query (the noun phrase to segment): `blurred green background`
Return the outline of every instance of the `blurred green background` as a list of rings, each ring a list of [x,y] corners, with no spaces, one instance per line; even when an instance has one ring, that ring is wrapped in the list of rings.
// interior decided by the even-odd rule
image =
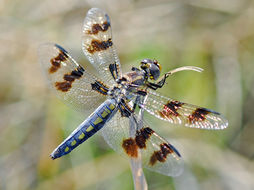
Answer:
[[[0,0],[0,190],[31,190],[48,190],[55,189],[70,190],[93,189],[114,190],[118,189],[125,190],[133,189],[133,185],[129,162],[110,149],[101,136],[97,134],[68,155],[52,162],[49,155],[60,142],[87,117],[88,113],[80,114],[67,107],[50,92],[37,60],[37,46],[44,42],[55,42],[66,48],[77,61],[83,64],[85,68],[92,69],[81,50],[81,35],[82,23],[87,11],[92,7],[103,8],[111,17],[114,39],[124,71],[128,71],[133,66],[138,66],[140,61],[144,58],[158,59],[162,66],[162,73],[177,67],[188,65],[198,66],[205,69],[203,73],[187,72],[178,73],[169,78],[166,85],[160,92],[172,98],[212,109],[222,113],[229,121],[229,127],[222,131],[212,131],[186,128],[165,123],[146,115],[154,130],[161,134],[178,148],[185,162],[185,170],[181,176],[174,178],[167,177],[144,169],[150,189],[159,190],[169,189],[182,190],[254,190],[254,182],[254,51],[254,3],[250,0],[157,0],[127,0],[123,1],[113,0],[47,0],[43,1],[21,0]]]

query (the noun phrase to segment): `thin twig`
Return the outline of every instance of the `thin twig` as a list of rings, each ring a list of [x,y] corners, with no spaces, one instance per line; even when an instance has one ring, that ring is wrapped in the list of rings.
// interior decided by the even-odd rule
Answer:
[[[130,162],[131,164],[131,168],[133,177],[134,185],[135,190],[147,190],[148,188],[146,180],[143,172],[142,165],[142,160],[141,155],[139,150],[138,152],[138,157],[136,158],[131,158]],[[135,122],[133,116],[130,117],[130,136],[135,138],[136,130],[140,128],[141,127],[136,125],[140,125],[142,120],[143,116],[142,112],[140,112],[139,117],[137,122]]]

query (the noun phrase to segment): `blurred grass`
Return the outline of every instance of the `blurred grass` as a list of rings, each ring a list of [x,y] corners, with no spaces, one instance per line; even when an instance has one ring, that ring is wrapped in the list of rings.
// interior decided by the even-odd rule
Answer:
[[[100,7],[108,12],[112,20],[114,39],[125,72],[133,66],[137,66],[143,58],[155,58],[162,64],[163,72],[180,66],[189,65],[199,66],[205,69],[203,73],[187,72],[178,73],[168,79],[167,84],[160,92],[170,97],[190,103],[213,109],[224,114],[229,121],[229,128],[223,131],[209,131],[189,129],[168,124],[146,115],[148,120],[156,130],[176,146],[182,154],[186,164],[184,173],[175,179],[145,170],[149,189],[174,189],[178,190],[193,189],[232,189],[240,189],[249,190],[254,189],[254,166],[253,162],[254,154],[254,121],[253,117],[254,109],[254,6],[253,1],[247,0],[227,0],[219,1],[197,0],[185,1],[167,0],[153,1],[136,0],[118,1],[114,0],[106,1],[92,1],[66,0],[62,1],[2,0],[0,4],[0,164],[0,189],[8,190],[17,189],[124,189],[133,189],[133,184],[128,161],[123,159],[107,146],[101,136],[97,135],[87,141],[69,155],[54,161],[48,157],[51,152],[87,115],[74,112],[68,108],[55,98],[54,94],[50,93],[40,69],[37,58],[37,48],[40,43],[47,42],[55,42],[60,44],[68,50],[76,60],[81,62],[86,68],[92,69],[81,52],[81,31],[82,23],[88,9],[92,7]]]

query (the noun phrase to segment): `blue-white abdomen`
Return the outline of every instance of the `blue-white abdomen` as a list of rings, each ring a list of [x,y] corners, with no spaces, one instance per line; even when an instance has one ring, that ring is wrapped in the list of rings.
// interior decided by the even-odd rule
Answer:
[[[116,100],[114,99],[108,99],[100,105],[86,120],[82,123],[64,140],[51,154],[51,159],[55,159],[69,153],[80,144],[87,140],[87,139],[93,135],[104,126],[107,121],[113,116],[117,109],[116,108]]]

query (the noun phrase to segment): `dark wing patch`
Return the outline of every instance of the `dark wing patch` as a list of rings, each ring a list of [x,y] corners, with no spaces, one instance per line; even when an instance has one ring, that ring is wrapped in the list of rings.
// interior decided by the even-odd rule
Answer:
[[[63,78],[65,80],[62,82],[56,82],[55,84],[55,88],[56,86],[57,90],[59,90],[63,92],[67,92],[72,86],[72,83],[77,79],[81,78],[83,74],[84,70],[81,66],[78,66],[77,68],[70,73],[69,74],[65,74]]]
[[[66,61],[67,57],[67,56],[65,52],[61,50],[59,50],[59,52],[58,56],[55,57],[50,60],[51,64],[51,67],[49,69],[49,73],[53,73],[57,71],[61,66],[61,62]]]
[[[141,149],[145,149],[146,147],[147,140],[149,139],[154,132],[151,128],[147,127],[145,128],[143,128],[136,132],[136,134],[135,139],[131,138],[130,138],[123,140],[122,146],[126,153],[131,157],[132,157],[136,158],[138,155],[138,148]]]
[[[96,77],[85,70],[68,54],[68,52],[58,45],[49,43],[50,44],[43,44],[39,47],[38,51],[38,55],[41,66],[48,80],[49,85],[59,98],[60,98],[68,105],[79,111],[86,112],[99,106],[101,102],[105,100],[105,96],[92,89],[91,84],[101,80]]]
[[[124,140],[123,141],[122,146],[127,155],[129,155],[131,157],[137,158],[138,156],[138,147],[135,140],[133,138],[129,138]]]
[[[97,23],[92,25],[92,26],[91,30],[84,31],[88,34],[92,34],[94,35],[99,33],[100,31],[103,32],[107,31],[110,27],[110,23],[109,21],[105,21],[103,24],[99,24]]]
[[[72,86],[70,82],[66,81],[64,82],[56,82],[55,85],[56,89],[63,92],[67,92]]]
[[[208,129],[223,129],[228,126],[228,122],[221,114],[211,110],[193,105],[185,103],[180,102],[164,96],[160,95],[160,94],[150,90],[147,90],[147,97],[145,103],[138,105],[149,113],[162,120],[175,124],[179,124],[183,125],[187,127],[195,128]]]
[[[137,146],[142,149],[145,148],[146,148],[146,142],[154,132],[151,128],[147,127],[145,128],[140,129],[142,130],[137,131],[135,139]]]
[[[86,17],[84,21],[83,29],[82,42],[82,48],[84,53],[93,66],[94,66],[99,73],[105,83],[111,85],[115,84],[114,76],[113,76],[109,69],[109,64],[116,64],[117,66],[118,75],[117,78],[121,78],[122,74],[120,66],[120,62],[113,42],[112,33],[109,16],[103,10],[96,8],[91,8],[88,12]]]
[[[206,115],[212,112],[204,108],[198,108],[191,114],[193,115],[189,115],[189,118],[188,116],[190,123],[201,121],[204,121],[206,119]]]
[[[102,130],[102,135],[106,141],[114,150],[127,158],[135,159],[139,159],[139,155],[142,160],[142,164],[147,168],[156,172],[169,176],[178,176],[182,172],[183,166],[183,162],[178,151],[164,139],[151,129],[151,128],[143,119],[143,126],[138,126],[142,128],[134,132],[130,127],[130,118],[122,117],[121,112],[116,112],[115,116],[110,119],[105,125],[106,125]],[[165,160],[164,162],[154,161],[153,165],[150,164],[150,161],[153,154],[159,151],[161,152],[162,156]],[[134,113],[130,116],[138,121],[137,117]],[[160,145],[164,145],[162,149]],[[166,153],[172,151],[174,153]]]
[[[110,37],[107,41],[104,41],[92,40],[90,46],[88,46],[87,51],[92,54],[96,52],[102,51],[107,49],[113,45],[113,43]]]
[[[179,113],[177,111],[184,103],[177,101],[168,101],[168,103],[164,105],[163,109],[162,111],[158,111],[162,118],[163,117],[178,116],[179,116]]]
[[[168,154],[171,154],[175,152],[175,150],[174,152],[175,148],[173,150],[171,147],[173,146],[165,143],[164,143],[160,145],[160,149],[159,151],[155,151],[153,154],[150,159],[150,163],[149,163],[151,166],[155,165],[157,161],[161,162],[165,162],[167,158]],[[178,154],[180,155],[179,152]]]

